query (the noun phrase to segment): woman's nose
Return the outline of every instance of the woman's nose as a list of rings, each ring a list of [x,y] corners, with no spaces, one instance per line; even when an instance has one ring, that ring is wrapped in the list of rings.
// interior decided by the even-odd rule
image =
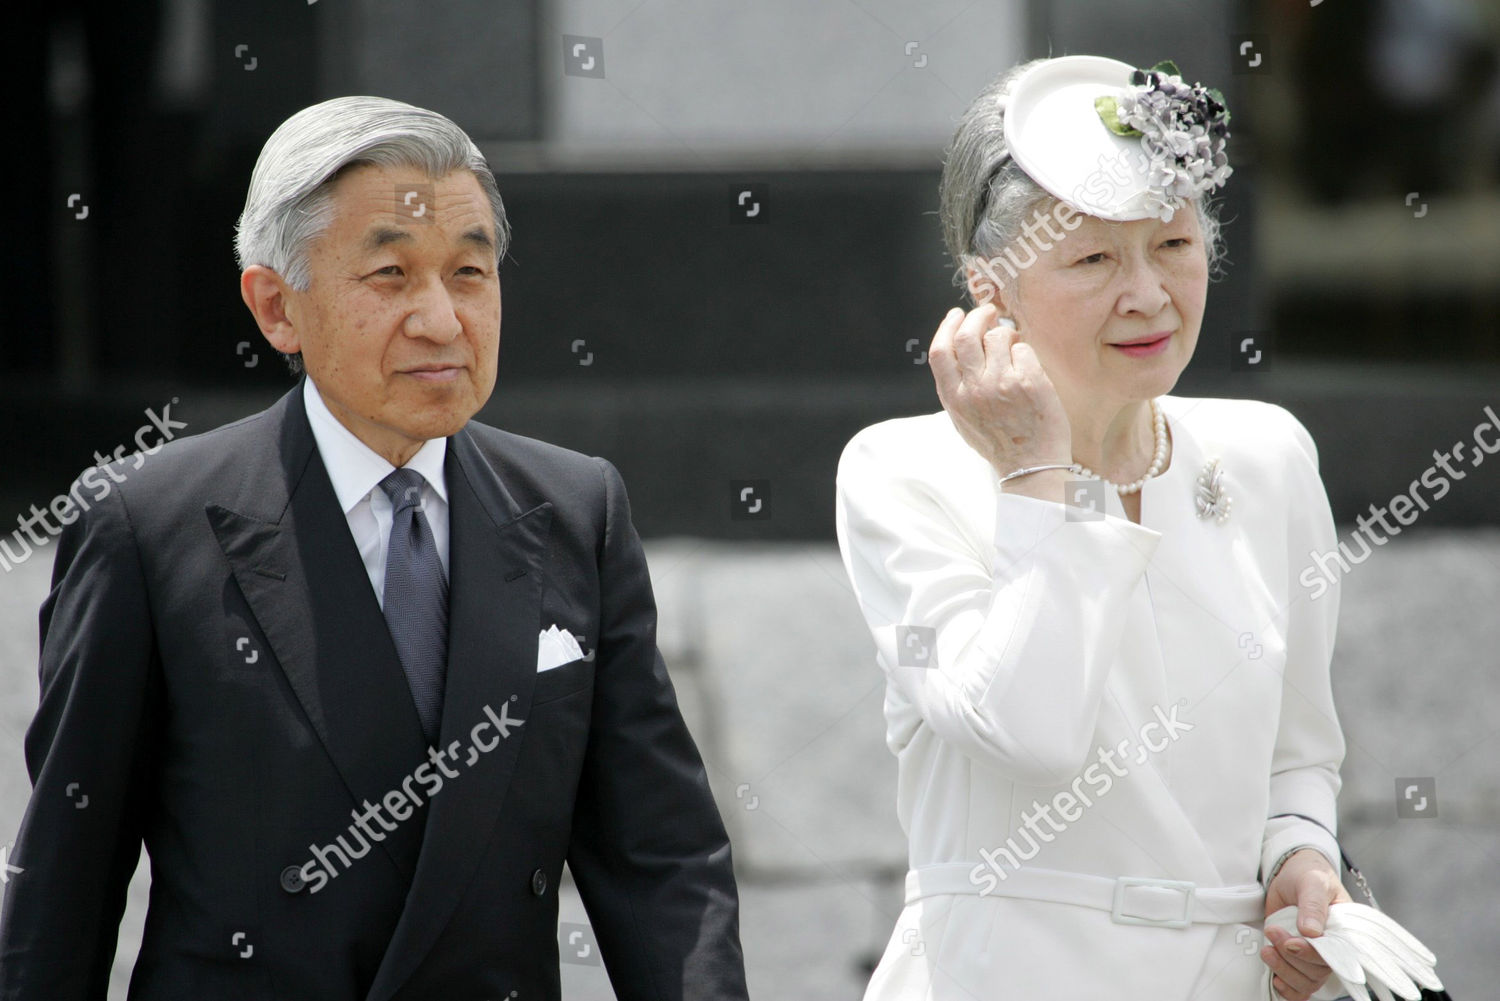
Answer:
[[[1118,307],[1121,313],[1137,312],[1146,317],[1156,316],[1169,303],[1170,297],[1165,287],[1165,276],[1163,270],[1150,260],[1136,260],[1128,264],[1123,277],[1124,285],[1119,298]]]

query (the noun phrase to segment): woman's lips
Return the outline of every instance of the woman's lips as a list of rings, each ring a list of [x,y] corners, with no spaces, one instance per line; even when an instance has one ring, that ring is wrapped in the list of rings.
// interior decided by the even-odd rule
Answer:
[[[1112,344],[1111,346],[1133,358],[1140,358],[1152,356],[1164,351],[1172,336],[1169,332],[1153,340],[1138,341],[1127,344]]]

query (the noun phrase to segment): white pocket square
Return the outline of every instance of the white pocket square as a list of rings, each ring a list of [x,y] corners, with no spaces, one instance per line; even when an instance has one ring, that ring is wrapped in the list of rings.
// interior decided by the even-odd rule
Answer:
[[[537,672],[544,672],[579,659],[584,655],[574,635],[554,625],[539,633]]]

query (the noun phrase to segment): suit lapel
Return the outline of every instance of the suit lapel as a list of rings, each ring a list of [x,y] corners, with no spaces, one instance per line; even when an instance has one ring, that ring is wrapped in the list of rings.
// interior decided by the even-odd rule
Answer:
[[[425,749],[413,700],[390,635],[307,422],[300,384],[269,412],[278,430],[264,455],[248,457],[242,495],[207,507],[207,515],[237,582],[292,689],[342,779],[354,804],[378,800],[424,759]],[[420,817],[405,824],[379,844],[407,881],[412,877],[422,833]]]
[[[522,513],[465,429],[450,438],[445,469],[449,493],[450,541],[450,639],[440,743],[445,750],[457,743],[459,760],[449,766],[459,773],[432,797],[421,852],[405,907],[368,995],[369,1001],[386,1001],[403,985],[419,965],[450,918],[491,839],[522,741],[526,738],[540,627],[543,561],[551,525],[552,506],[547,502]],[[489,719],[486,706],[497,718],[517,721],[491,751],[471,752],[471,731]],[[499,736],[493,723],[481,740],[493,741]]]

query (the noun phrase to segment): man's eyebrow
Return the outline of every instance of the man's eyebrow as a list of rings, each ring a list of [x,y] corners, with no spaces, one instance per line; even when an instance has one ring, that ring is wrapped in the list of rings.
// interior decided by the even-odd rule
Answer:
[[[486,230],[481,227],[476,226],[464,232],[461,236],[462,240],[476,244],[488,250],[494,250],[494,242]]]
[[[389,227],[377,227],[368,233],[363,242],[364,249],[373,251],[392,243],[413,239],[411,234],[403,230]]]
[[[373,229],[366,235],[362,246],[368,251],[373,251],[392,243],[412,240],[412,234],[405,230],[381,226]],[[484,228],[476,226],[462,233],[460,239],[492,251],[496,244]]]

